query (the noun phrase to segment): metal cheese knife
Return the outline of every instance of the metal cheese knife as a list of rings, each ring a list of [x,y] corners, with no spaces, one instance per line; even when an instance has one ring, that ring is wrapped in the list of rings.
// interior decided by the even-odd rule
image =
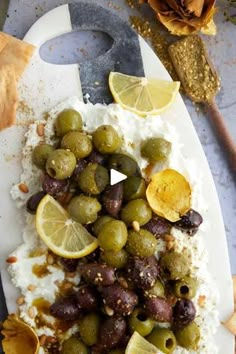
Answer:
[[[1,0],[0,3],[0,30],[2,30],[7,16],[7,13],[9,5],[9,0]]]

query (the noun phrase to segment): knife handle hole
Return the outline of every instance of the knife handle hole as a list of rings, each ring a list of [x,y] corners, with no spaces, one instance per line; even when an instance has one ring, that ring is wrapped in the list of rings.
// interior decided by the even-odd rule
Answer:
[[[103,56],[113,46],[114,40],[106,33],[101,31],[91,30],[77,30],[79,31],[74,31],[55,37],[51,39],[46,42],[40,47],[39,54],[42,60],[48,63],[59,65],[65,65],[81,63],[94,60],[100,56]]]

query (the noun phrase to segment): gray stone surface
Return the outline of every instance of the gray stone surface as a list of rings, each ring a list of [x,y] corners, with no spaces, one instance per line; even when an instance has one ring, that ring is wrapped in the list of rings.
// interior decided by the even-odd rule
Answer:
[[[230,257],[232,273],[236,273],[236,177],[228,167],[227,158],[224,153],[222,145],[220,146],[215,136],[214,131],[203,112],[196,109],[188,99],[185,100],[189,111],[201,142],[205,151],[215,182],[221,206],[224,219]],[[222,88],[216,100],[223,115],[229,129],[236,143],[236,43],[235,39],[236,31],[236,26],[224,20],[223,12],[226,1],[218,1],[217,3],[219,10],[215,17],[218,29],[218,34],[214,37],[204,37],[211,57],[221,77],[222,83]],[[9,15],[7,19],[4,30],[9,33],[18,37],[22,38],[30,27],[38,18],[51,9],[67,2],[63,0],[10,0]],[[101,0],[98,3],[110,9],[122,18],[128,21],[128,16],[135,13],[135,10],[131,10],[126,4],[125,0],[115,0],[111,1]],[[144,6],[144,11],[146,17],[152,20],[155,20],[152,12]],[[98,2],[94,0],[86,0],[89,2]],[[215,242],[217,242],[217,235],[215,235]],[[70,1],[70,3],[76,3],[76,1]]]

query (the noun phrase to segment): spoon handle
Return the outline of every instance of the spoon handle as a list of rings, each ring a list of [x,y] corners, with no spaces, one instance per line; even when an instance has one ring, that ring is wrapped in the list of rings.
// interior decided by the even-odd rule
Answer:
[[[217,134],[220,142],[224,148],[226,153],[227,153],[231,167],[234,172],[236,172],[236,144],[233,139],[229,132],[223,117],[219,110],[219,109],[214,99],[212,102],[206,104],[207,112],[211,122],[214,127]]]

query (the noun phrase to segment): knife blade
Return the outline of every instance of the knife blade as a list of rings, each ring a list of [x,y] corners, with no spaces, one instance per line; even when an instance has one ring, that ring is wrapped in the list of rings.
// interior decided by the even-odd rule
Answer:
[[[9,5],[9,0],[1,0],[0,5],[0,30],[2,30],[6,20],[7,16],[8,9]]]

